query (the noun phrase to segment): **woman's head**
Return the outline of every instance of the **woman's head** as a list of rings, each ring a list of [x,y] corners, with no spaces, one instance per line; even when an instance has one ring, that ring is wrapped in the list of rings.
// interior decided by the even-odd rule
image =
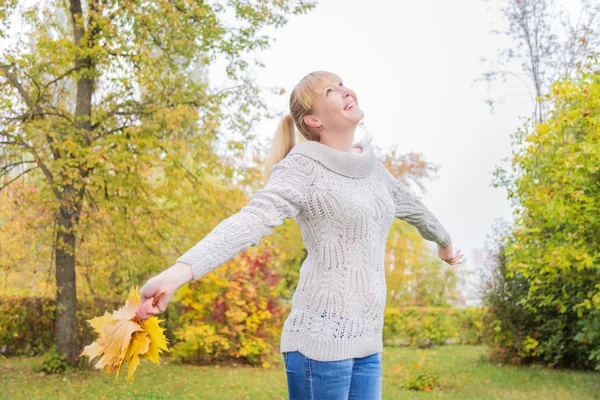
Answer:
[[[264,175],[267,180],[273,165],[285,157],[296,143],[295,126],[300,134],[300,140],[309,140],[320,141],[324,135],[333,135],[353,131],[365,114],[358,106],[357,95],[350,89],[345,87],[341,78],[336,74],[325,71],[315,71],[303,77],[291,92],[289,106],[291,111],[281,119],[280,124],[273,138],[273,142],[265,163]],[[344,108],[351,105],[349,109]]]

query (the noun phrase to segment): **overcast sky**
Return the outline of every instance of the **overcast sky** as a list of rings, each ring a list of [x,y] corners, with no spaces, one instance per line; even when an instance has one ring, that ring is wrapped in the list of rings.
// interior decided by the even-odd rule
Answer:
[[[254,68],[254,75],[260,84],[267,86],[279,85],[286,89],[286,95],[266,97],[273,111],[288,112],[289,93],[303,76],[314,70],[327,70],[337,73],[347,86],[355,91],[365,116],[363,121],[374,145],[384,149],[396,143],[402,152],[421,152],[427,161],[441,166],[437,179],[426,182],[427,192],[423,193],[415,189],[452,235],[455,249],[462,249],[468,258],[472,248],[482,248],[495,219],[512,220],[512,211],[504,189],[492,187],[492,172],[496,165],[509,165],[501,159],[511,156],[510,135],[515,132],[532,109],[525,87],[513,82],[492,84],[490,91],[485,83],[473,83],[489,66],[479,60],[483,57],[494,58],[499,48],[511,43],[506,39],[490,33],[493,27],[501,28],[505,22],[499,12],[480,0],[463,0],[459,3],[439,0],[408,2],[337,0],[324,0],[306,15],[292,16],[286,26],[275,31],[276,39],[270,50],[261,53],[257,56],[266,63],[266,68]],[[256,134],[268,143],[278,125],[279,120],[266,120],[258,126]],[[484,100],[490,97],[504,99],[493,115]],[[211,73],[213,79],[219,80],[219,71]],[[364,135],[357,130],[355,143]]]

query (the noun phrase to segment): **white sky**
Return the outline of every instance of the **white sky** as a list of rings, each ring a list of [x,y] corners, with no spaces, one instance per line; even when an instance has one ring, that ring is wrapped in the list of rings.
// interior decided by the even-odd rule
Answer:
[[[423,200],[445,226],[453,238],[455,249],[461,249],[468,258],[472,248],[482,248],[496,218],[512,219],[512,212],[504,189],[491,187],[493,170],[496,165],[509,165],[501,159],[511,156],[510,136],[531,112],[531,102],[523,85],[495,82],[489,91],[487,85],[473,82],[489,67],[480,61],[481,57],[496,58],[497,49],[511,43],[506,39],[490,33],[492,27],[501,28],[505,22],[499,12],[480,0],[463,0],[459,3],[440,0],[408,2],[341,0],[322,0],[315,9],[304,15],[292,16],[286,26],[277,30],[264,30],[265,34],[274,34],[276,39],[270,50],[253,56],[265,61],[266,68],[254,68],[254,75],[259,83],[266,86],[283,86],[287,93],[282,96],[266,96],[273,111],[288,112],[289,93],[303,76],[314,70],[327,70],[337,73],[356,93],[365,116],[363,122],[375,145],[384,149],[396,143],[402,152],[421,152],[426,160],[441,166],[437,179],[426,182],[427,192],[422,195]],[[264,120],[258,127],[256,133],[265,143],[269,142],[280,120]],[[498,98],[506,96],[493,115],[483,100],[490,97]],[[364,135],[357,129],[355,143]],[[210,77],[217,80],[220,73],[215,70]]]

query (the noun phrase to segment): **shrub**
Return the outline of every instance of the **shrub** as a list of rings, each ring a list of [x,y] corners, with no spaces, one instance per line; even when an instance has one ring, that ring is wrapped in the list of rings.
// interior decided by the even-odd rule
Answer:
[[[49,374],[54,374],[61,373],[67,370],[71,367],[67,361],[65,355],[57,351],[56,346],[52,346],[44,355],[41,365],[32,367],[35,372],[42,372]]]
[[[271,268],[271,255],[258,249],[252,248],[205,278],[187,287],[182,288],[182,307],[181,321],[175,332],[177,343],[174,347],[172,355],[184,362],[202,363],[230,359],[242,360],[252,365],[261,365],[268,368],[266,360],[274,348],[272,343],[276,343],[279,339],[283,323],[283,318],[286,307],[280,304],[279,277]]]
[[[430,307],[411,307],[386,307],[384,315],[383,339],[385,345],[392,346],[399,345],[425,347],[432,345],[457,344],[478,344],[482,342],[483,317],[485,309],[474,307],[468,307],[463,309]]]
[[[439,388],[440,380],[439,370],[433,365],[424,352],[419,352],[420,358],[418,361],[409,363],[408,367],[402,375],[402,385],[407,389],[411,390],[428,392]]]
[[[7,356],[35,356],[49,353],[54,345],[55,300],[51,298],[37,297],[1,296],[0,301],[0,353]],[[78,322],[78,335],[81,348],[95,340],[97,335],[89,324],[87,320],[103,314],[107,309],[109,312],[124,305],[125,299],[86,298],[78,300],[76,314]],[[177,323],[178,309],[178,304],[174,303],[161,315],[161,319],[166,319],[163,326],[167,328],[165,334],[170,341],[173,336],[173,327]]]

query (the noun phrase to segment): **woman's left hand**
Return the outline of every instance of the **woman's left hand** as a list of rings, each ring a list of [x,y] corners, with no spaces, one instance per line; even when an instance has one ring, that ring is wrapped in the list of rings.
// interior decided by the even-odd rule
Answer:
[[[444,261],[451,265],[462,264],[460,260],[465,254],[461,254],[460,248],[454,255],[453,253],[453,247],[451,244],[449,247],[443,248],[438,245],[438,256]]]

